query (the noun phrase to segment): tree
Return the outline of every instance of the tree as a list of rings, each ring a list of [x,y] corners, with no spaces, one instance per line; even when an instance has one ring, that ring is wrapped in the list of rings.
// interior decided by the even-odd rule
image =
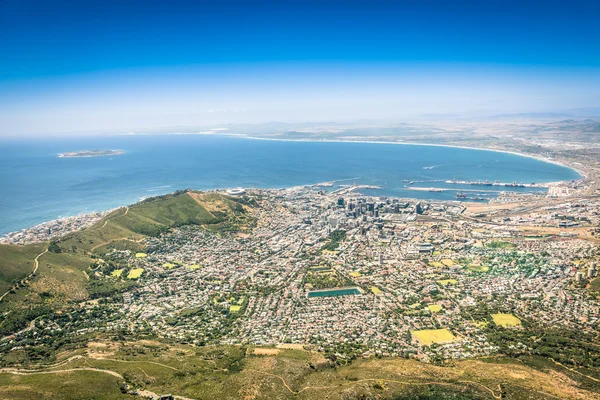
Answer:
[[[62,251],[63,250],[59,247],[57,242],[55,241],[51,241],[48,247],[48,251],[52,252],[53,253],[61,253]]]

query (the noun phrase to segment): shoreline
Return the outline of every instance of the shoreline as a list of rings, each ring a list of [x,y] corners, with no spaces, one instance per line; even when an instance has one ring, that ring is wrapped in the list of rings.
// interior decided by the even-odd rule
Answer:
[[[510,154],[518,156],[530,158],[539,161],[560,166],[571,170],[575,172],[580,176],[579,179],[587,179],[587,174],[583,171],[573,166],[566,164],[563,162],[541,156],[534,155],[511,150],[498,149],[478,147],[441,144],[437,144],[418,142],[397,142],[385,141],[363,140],[321,139],[323,140],[311,139],[287,139],[269,138],[240,135],[227,135],[246,139],[272,141],[298,142],[319,143],[356,143],[379,144],[402,145],[420,146],[441,147],[485,151]],[[549,183],[559,184],[568,181],[550,181]]]
[[[8,232],[0,235],[0,244],[5,245],[26,245],[55,239],[69,233],[87,229],[120,207],[99,211],[92,211],[69,216],[60,216],[57,218],[45,221],[28,227],[13,231]],[[57,224],[61,224],[55,231],[48,233],[43,232]],[[28,238],[23,238],[22,236],[28,233],[31,236]],[[76,225],[76,229],[69,229]]]
[[[480,151],[485,151],[510,154],[518,156],[531,158],[545,163],[557,165],[571,170],[579,175],[578,180],[587,179],[587,174],[583,171],[577,168],[559,161],[541,156],[532,155],[509,150],[452,145],[436,144],[416,142],[411,143],[403,142],[380,141],[370,140],[353,140],[331,139],[316,140],[314,139],[294,139],[272,138],[259,137],[228,133],[217,133],[216,136],[223,136],[254,140],[317,143],[345,143],[395,145],[426,146],[453,148]],[[101,211],[95,211],[79,214],[67,216],[61,216],[16,230],[4,233],[0,233],[0,243],[12,235],[30,230],[59,221],[77,218],[84,218],[90,214],[99,213],[108,213],[118,208],[113,207],[109,209]],[[561,184],[570,181],[553,181],[543,182],[545,187]],[[327,181],[323,182],[300,186],[306,186],[319,187],[320,184],[332,182]],[[224,190],[227,188],[211,188],[201,190]],[[298,187],[298,185],[283,187],[281,188],[291,188]],[[269,189],[256,187],[251,189]],[[80,158],[78,157],[64,157],[67,158]],[[125,204],[120,206],[122,208]]]

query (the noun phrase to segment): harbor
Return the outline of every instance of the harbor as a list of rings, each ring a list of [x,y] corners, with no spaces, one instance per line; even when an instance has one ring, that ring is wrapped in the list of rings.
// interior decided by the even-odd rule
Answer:
[[[501,182],[497,180],[492,182],[488,180],[483,181],[479,180],[474,181],[458,180],[446,180],[445,183],[450,184],[472,185],[477,186],[498,186],[507,187],[530,188],[547,188],[548,186],[544,184],[535,183],[535,182],[530,183],[516,182],[517,181],[509,182]]]
[[[382,187],[381,186],[371,185],[342,185],[342,187],[331,192],[333,194],[344,194],[351,193],[351,192],[363,189],[382,189]]]
[[[438,192],[453,191],[469,192],[478,193],[492,193],[496,194],[502,192],[501,190],[497,190],[475,189],[465,189],[449,188],[427,187],[417,187],[411,186],[406,188],[407,190],[416,191]]]

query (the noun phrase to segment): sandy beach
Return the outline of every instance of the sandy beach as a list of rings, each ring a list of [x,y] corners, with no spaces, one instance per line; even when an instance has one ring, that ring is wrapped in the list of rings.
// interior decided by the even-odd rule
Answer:
[[[443,147],[495,152],[510,154],[533,159],[544,162],[561,166],[572,170],[578,173],[584,179],[588,176],[583,170],[556,160],[540,156],[509,150],[490,148],[454,145],[436,144],[417,142],[401,142],[383,141],[361,140],[353,140],[325,139],[321,140],[307,139],[287,139],[269,138],[249,136],[239,135],[235,135],[241,138],[256,140],[281,141],[291,142],[332,143],[358,143],[381,144],[403,145]],[[547,184],[558,184],[563,182],[561,181],[554,182],[550,182]]]

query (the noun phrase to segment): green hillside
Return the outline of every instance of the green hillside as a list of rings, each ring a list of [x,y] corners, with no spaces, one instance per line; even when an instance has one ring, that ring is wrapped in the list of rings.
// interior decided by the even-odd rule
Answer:
[[[7,293],[0,305],[0,334],[6,335],[23,328],[30,321],[39,315],[60,309],[73,301],[80,301],[110,294],[119,289],[117,282],[94,279],[91,268],[99,257],[112,249],[139,251],[145,251],[144,238],[157,235],[171,228],[190,224],[202,226],[213,231],[228,231],[246,229],[252,221],[248,207],[242,200],[216,193],[182,191],[149,199],[133,205],[116,210],[88,229],[70,234],[51,242],[50,251],[40,256],[37,274],[11,291],[14,285],[29,275],[33,270],[35,257],[48,248],[48,243],[41,243],[24,246],[0,245],[0,295]]]
[[[200,225],[215,230],[234,230],[242,228],[251,220],[247,214],[248,208],[241,204],[241,200],[216,193],[209,193],[191,192],[179,192],[146,200],[132,206],[115,211],[87,230],[71,234],[61,239],[59,244],[63,251],[79,252],[83,251],[92,252],[104,244],[120,240],[138,241],[147,236],[156,236],[170,228],[185,225]]]
[[[297,349],[283,349],[228,346],[210,346],[200,347],[172,344],[165,342],[144,340],[115,343],[108,341],[90,342],[87,348],[65,351],[55,365],[34,370],[26,369],[27,374],[0,373],[0,398],[21,399],[45,398],[78,399],[111,399],[140,398],[122,393],[128,390],[141,389],[157,395],[169,393],[181,399],[291,399],[304,400],[319,399],[342,400],[376,399],[399,400],[456,400],[497,399],[532,400],[574,398],[595,398],[596,378],[587,371],[570,370],[543,358],[527,357],[516,360],[496,356],[480,360],[463,360],[454,362],[450,368],[400,358],[388,359],[359,359],[348,365],[335,367],[320,354]]]
[[[32,272],[34,265],[34,259],[37,255],[45,250],[46,244],[40,243],[23,246],[17,246],[0,244],[0,296],[12,287],[12,285],[25,277]]]

